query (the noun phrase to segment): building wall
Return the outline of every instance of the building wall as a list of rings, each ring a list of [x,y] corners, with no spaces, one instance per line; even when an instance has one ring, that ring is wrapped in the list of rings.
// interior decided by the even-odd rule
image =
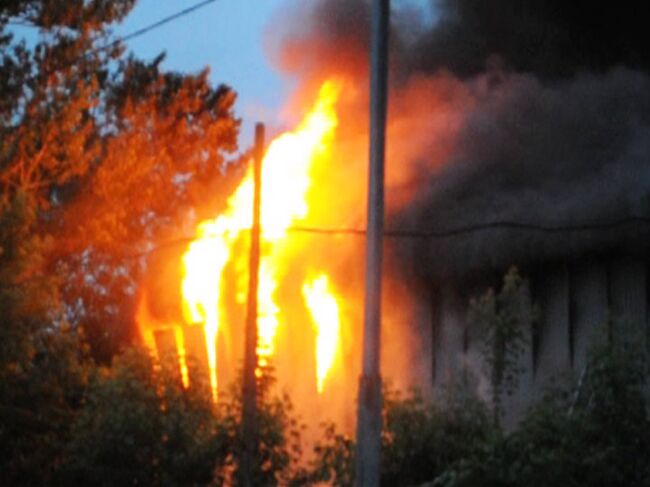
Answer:
[[[506,400],[506,423],[514,424],[521,417],[531,403],[539,397],[547,387],[559,381],[578,379],[584,372],[589,349],[598,340],[632,339],[648,340],[649,291],[646,260],[641,256],[617,258],[585,259],[543,265],[526,273],[530,286],[531,297],[539,311],[538,321],[524,325],[529,345],[521,358],[522,372],[517,392]],[[430,359],[432,367],[431,395],[437,395],[460,374],[468,371],[476,376],[479,387],[483,382],[483,393],[487,392],[485,385],[487,374],[481,363],[478,340],[467,327],[466,318],[469,300],[461,282],[440,286],[431,302],[432,354]],[[493,278],[492,288],[500,286],[503,273],[499,279]],[[488,286],[484,286],[476,295],[482,294]]]

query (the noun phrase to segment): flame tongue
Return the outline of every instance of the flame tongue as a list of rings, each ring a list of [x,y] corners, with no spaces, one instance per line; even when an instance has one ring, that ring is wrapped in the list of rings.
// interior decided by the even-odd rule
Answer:
[[[302,292],[316,329],[316,354],[317,376],[317,389],[319,393],[323,392],[325,379],[333,364],[337,353],[340,341],[340,325],[339,306],[335,296],[330,289],[329,280],[327,274],[321,274],[316,279],[306,282],[303,286]]]
[[[219,328],[219,309],[223,270],[228,262],[231,252],[227,234],[223,230],[228,229],[230,221],[230,214],[211,222],[207,221],[200,224],[197,230],[197,239],[189,244],[188,249],[182,258],[183,274],[181,289],[183,300],[183,317],[190,324],[203,326],[206,343],[207,357],[210,383],[213,397],[216,401],[218,385],[216,371],[217,365],[216,344]]]
[[[280,323],[279,313],[281,308],[275,301],[278,288],[292,255],[292,243],[286,232],[290,226],[308,214],[307,194],[312,184],[310,176],[314,164],[327,158],[330,143],[338,121],[334,108],[340,90],[333,82],[325,82],[321,88],[315,105],[295,131],[282,134],[271,143],[264,158],[262,173],[262,250],[259,287],[258,352],[261,367],[267,365],[276,348],[276,337]],[[216,401],[218,390],[217,370],[219,362],[217,355],[217,343],[228,312],[224,291],[227,287],[224,276],[227,268],[232,265],[238,275],[236,281],[237,301],[243,302],[245,298],[248,259],[242,243],[252,222],[253,180],[251,168],[228,202],[226,210],[217,218],[201,222],[197,228],[195,240],[191,242],[182,258],[182,278],[181,289],[184,319],[189,325],[202,326],[205,335],[211,390]],[[303,294],[317,331],[315,351],[317,366],[317,389],[321,393],[325,378],[335,356],[339,331],[338,303],[329,288],[328,276],[320,273],[319,277],[304,284]],[[141,323],[144,339],[149,336],[153,323]],[[185,351],[184,346],[180,365],[186,378]],[[176,340],[183,344],[183,339],[176,334]]]

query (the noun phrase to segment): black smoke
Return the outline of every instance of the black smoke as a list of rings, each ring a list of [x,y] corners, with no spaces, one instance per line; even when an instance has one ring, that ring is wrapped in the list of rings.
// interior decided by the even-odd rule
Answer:
[[[605,72],[614,65],[646,71],[650,66],[650,32],[647,19],[648,3],[641,0],[626,0],[613,4],[582,0],[438,0],[430,3],[439,19],[433,29],[424,31],[409,45],[404,60],[408,69],[415,72],[432,72],[444,68],[464,77],[480,74],[490,59],[499,59],[507,70],[530,73],[547,80],[570,77],[584,71]]]
[[[443,234],[434,238],[417,240],[409,245],[409,261],[422,269],[421,261],[430,262],[429,269],[444,274],[475,270],[485,266],[497,268],[533,260],[546,260],[597,252],[629,251],[643,252],[649,248],[650,224],[638,222],[623,224],[631,218],[650,218],[650,78],[643,73],[622,68],[615,68],[604,74],[584,74],[548,85],[531,75],[507,75],[495,85],[479,83],[476,106],[468,115],[455,143],[453,153],[439,172],[430,174],[407,209],[392,219],[392,224],[406,229]],[[567,228],[567,231],[547,232],[548,228]]]
[[[496,227],[439,238],[419,238],[402,245],[406,268],[425,269],[436,275],[542,259],[554,259],[621,248],[641,252],[649,249],[650,226],[637,224],[609,227],[600,224],[650,215],[650,39],[644,1],[628,0],[610,4],[581,0],[438,0],[430,3],[434,19],[430,24],[395,1],[391,37],[391,98],[400,97],[400,89],[416,78],[450,77],[472,95],[458,134],[444,161],[427,164],[419,160],[388,160],[386,164],[407,164],[430,169],[423,173],[410,205],[389,216],[388,226],[415,233],[452,233],[456,229],[486,226],[493,222],[511,222],[550,227],[595,225],[593,229],[551,233],[540,231]],[[325,70],[351,54],[366,71],[369,4],[366,0],[317,0],[309,18],[298,28],[290,26],[284,39],[317,49],[303,49],[293,67],[296,75],[320,66]]]

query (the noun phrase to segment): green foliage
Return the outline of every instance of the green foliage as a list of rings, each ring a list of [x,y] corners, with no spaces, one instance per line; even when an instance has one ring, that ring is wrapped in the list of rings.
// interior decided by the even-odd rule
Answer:
[[[66,27],[70,29],[79,30],[100,24],[107,24],[120,20],[125,17],[135,4],[135,0],[51,0],[45,1],[23,0],[5,0],[0,7],[0,18],[7,17],[13,17],[45,28],[60,27]]]
[[[497,294],[491,289],[484,295],[471,301],[468,316],[469,326],[475,328],[482,340],[482,354],[490,382],[495,424],[501,420],[503,395],[510,395],[516,390],[519,376],[523,370],[521,358],[528,344],[528,337],[525,326],[531,327],[536,314],[530,300],[526,282],[520,276],[515,268],[511,268],[505,276],[502,288]]]
[[[183,389],[176,362],[156,362],[145,349],[131,348],[116,356],[109,367],[95,367],[85,359],[83,341],[66,327],[43,334],[35,346],[36,354],[17,366],[18,370],[5,370],[0,385],[0,480],[3,485],[89,485],[106,486],[125,485],[176,486],[231,485],[237,481],[236,472],[241,450],[241,389],[234,389],[216,405],[212,401],[209,383],[201,381],[201,374],[193,374],[192,387]],[[260,381],[259,413],[260,447],[260,467],[255,485],[287,485],[296,477],[302,452],[300,448],[300,429],[287,396],[274,394],[272,374],[268,371]],[[197,365],[190,362],[190,372]]]
[[[86,358],[87,350],[79,333],[71,330],[65,321],[57,291],[57,278],[45,272],[43,254],[51,243],[33,234],[36,221],[35,205],[28,196],[18,193],[9,205],[0,211],[0,485],[45,485],[51,474],[57,467],[62,450],[68,438],[69,426],[84,390],[89,370]]]
[[[469,390],[459,385],[454,389],[450,389],[441,403],[428,404],[416,391],[403,398],[399,393],[388,392],[385,396],[385,420],[382,450],[382,468],[381,481],[382,485],[417,485],[435,477],[462,458],[471,457],[480,446],[486,443],[493,433],[488,410]]]
[[[296,418],[291,400],[287,394],[278,394],[275,390],[275,382],[272,365],[263,368],[257,383],[257,393],[258,459],[258,468],[254,474],[254,485],[287,485],[299,475],[302,456],[301,437],[302,426]],[[217,405],[220,419],[227,428],[228,441],[232,448],[228,462],[223,470],[225,479],[236,484],[238,480],[238,466],[243,448],[242,426],[241,421],[243,408],[241,383],[233,385]]]
[[[85,396],[83,406],[72,428],[71,438],[66,450],[58,481],[66,485],[89,485],[104,486],[127,485],[176,486],[209,485],[213,480],[215,466],[225,463],[229,452],[226,429],[216,416],[208,390],[200,387],[187,390],[182,388],[177,372],[157,365],[144,350],[131,349],[118,356],[110,368],[98,369]]]
[[[322,428],[322,436],[313,448],[315,457],[311,462],[307,471],[303,472],[297,485],[316,483],[322,482],[337,487],[352,486],[354,481],[355,444],[354,439],[338,431],[334,423],[323,423]]]
[[[439,403],[428,402],[415,390],[405,395],[385,386],[384,397],[382,439],[381,484],[389,486],[416,485],[431,480],[464,458],[476,456],[482,447],[487,444],[495,433],[487,408],[462,384],[448,391]],[[337,432],[333,424],[324,425],[323,439],[315,446],[316,457],[311,466],[310,475],[306,477],[312,482],[326,482],[331,485],[342,486],[354,485],[354,440]]]
[[[35,208],[31,200],[23,194],[18,194],[10,205],[0,209],[0,306],[2,310],[0,332],[0,351],[3,363],[22,360],[32,354],[31,334],[37,331],[50,322],[50,313],[55,313],[60,305],[56,291],[56,281],[52,276],[44,275],[43,257],[51,242],[34,234],[36,222]]]
[[[532,410],[512,434],[499,437],[477,457],[465,459],[436,480],[435,485],[441,487],[482,486],[543,487],[553,485],[578,486],[647,486],[650,482],[650,417],[648,412],[647,389],[648,358],[644,346],[633,348],[628,346],[610,345],[600,347],[592,352],[585,377],[582,382],[568,389],[552,391]]]
[[[87,380],[89,369],[82,356],[84,348],[78,335],[65,328],[57,330],[42,330],[31,337],[31,353],[29,358],[5,363],[0,378],[0,484],[5,485],[47,485],[51,476],[59,467],[61,456],[70,435],[69,427],[81,400]]]

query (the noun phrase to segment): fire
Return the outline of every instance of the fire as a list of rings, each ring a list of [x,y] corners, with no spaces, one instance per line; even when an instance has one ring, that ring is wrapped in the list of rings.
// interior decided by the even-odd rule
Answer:
[[[189,324],[203,326],[206,343],[210,382],[213,398],[217,397],[218,384],[216,372],[217,362],[216,344],[219,328],[219,306],[221,291],[221,274],[230,257],[230,234],[226,231],[233,228],[237,221],[232,215],[227,214],[214,221],[207,221],[200,224],[197,230],[197,239],[189,244],[188,249],[182,258],[183,274],[181,289],[183,300],[183,317]]]
[[[338,123],[335,107],[340,89],[335,82],[327,81],[321,87],[316,103],[296,130],[282,134],[269,145],[262,164],[261,255],[258,297],[258,354],[260,367],[267,365],[276,352],[276,338],[281,322],[282,306],[276,302],[278,289],[292,255],[290,227],[305,218],[311,209],[306,197],[313,183],[311,176],[314,164],[327,160],[334,132]],[[217,354],[218,344],[223,327],[238,327],[244,324],[227,323],[228,312],[225,295],[228,289],[236,289],[236,302],[245,303],[248,273],[246,244],[252,222],[253,180],[251,167],[245,177],[230,199],[224,212],[214,219],[201,222],[197,228],[195,238],[188,246],[181,260],[181,289],[183,318],[188,326],[201,326],[204,332],[211,390],[215,401],[219,390],[218,377],[219,358]],[[322,391],[323,383],[334,359],[340,327],[338,305],[330,290],[328,275],[322,274],[317,279],[305,283],[302,289],[317,331],[315,349],[318,390]],[[180,367],[185,381],[187,377],[186,352],[181,329],[174,328]],[[138,319],[145,343],[156,350],[151,330],[153,322],[139,312]],[[229,267],[237,273],[236,282],[230,282],[226,276]]]
[[[317,386],[318,392],[322,394],[326,377],[334,362],[340,342],[340,323],[339,306],[336,298],[330,288],[329,280],[327,274],[321,274],[315,279],[304,284],[302,290],[305,301],[315,326],[317,335],[316,340]]]
[[[189,373],[187,363],[187,354],[185,344],[185,340],[182,328],[183,327],[177,326],[174,327],[175,342],[177,350],[182,382],[185,388],[189,386]]]
[[[278,316],[279,308],[272,298],[276,287],[273,275],[265,259],[262,263],[260,270],[260,276],[258,294],[258,338],[257,353],[260,366],[266,366],[274,352],[274,340],[279,323]]]
[[[140,302],[137,310],[136,319],[139,325],[142,338],[145,344],[156,356],[160,356],[156,342],[154,330],[170,330],[173,332],[173,352],[178,358],[178,364],[182,382],[185,388],[189,386],[189,374],[187,362],[187,354],[184,335],[182,326],[176,323],[168,324],[159,323],[149,314],[147,301],[144,297]],[[172,351],[168,349],[169,347],[164,347],[163,353]]]

